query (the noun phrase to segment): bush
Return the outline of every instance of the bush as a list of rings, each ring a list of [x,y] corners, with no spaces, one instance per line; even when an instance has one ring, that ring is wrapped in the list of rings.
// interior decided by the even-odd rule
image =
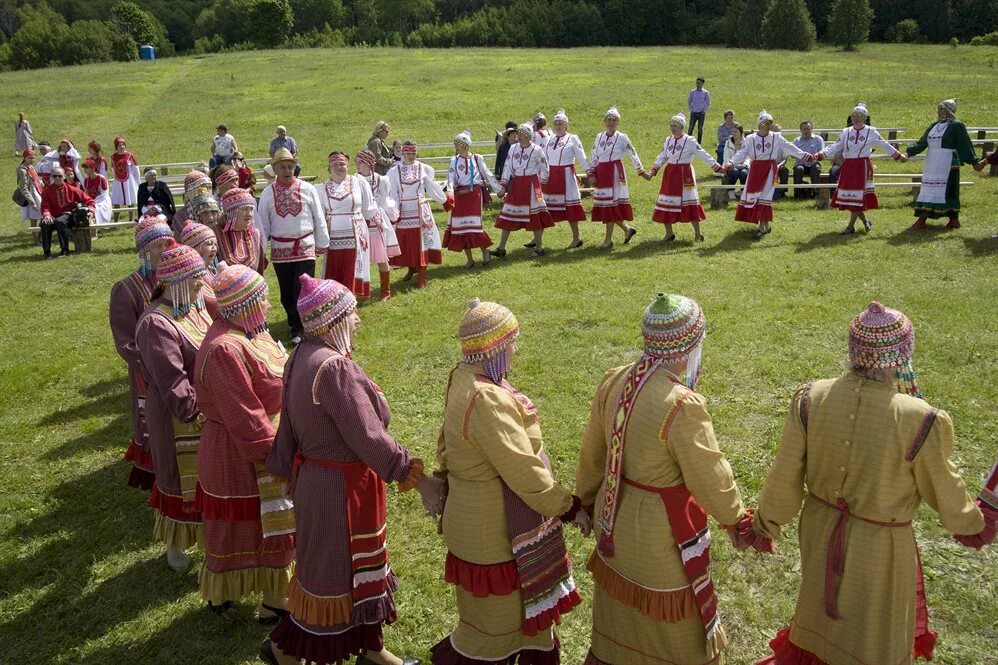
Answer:
[[[859,45],[867,41],[874,14],[867,0],[834,0],[830,10],[828,38],[833,43],[847,50],[853,50]]]
[[[315,29],[309,31],[303,34],[296,34],[291,36],[283,46],[286,48],[298,49],[307,48],[339,48],[344,47],[348,44],[341,30],[331,28],[327,23],[321,30]]]
[[[59,21],[50,24],[38,19],[32,19],[22,24],[20,29],[8,43],[10,48],[10,66],[14,69],[30,69],[41,68],[61,64],[61,45],[68,37],[69,28],[59,16]]]
[[[110,47],[112,60],[119,62],[126,62],[138,60],[138,45],[129,34],[113,31]]]
[[[194,46],[192,52],[197,55],[212,53],[219,53],[223,51],[225,46],[225,40],[221,35],[216,34],[211,37],[200,37],[195,40]]]
[[[167,38],[166,31],[162,24],[153,16],[143,10],[135,3],[121,0],[112,7],[110,14],[110,20],[116,31],[130,35],[138,45],[151,45],[155,47],[159,57],[166,57],[174,54],[175,50],[173,45]]]
[[[887,41],[894,43],[918,43],[924,41],[924,37],[921,33],[918,23],[913,19],[905,19],[895,24],[888,29],[885,34]]]
[[[115,37],[115,30],[106,22],[94,20],[81,20],[73,23],[69,28],[66,39],[61,46],[62,57],[61,62],[65,65],[107,62],[112,60],[112,43]]]
[[[970,42],[970,45],[975,46],[998,46],[998,31],[997,31],[973,37]]]
[[[763,18],[760,37],[762,47],[769,49],[779,49],[809,51],[813,49],[816,41],[816,30],[804,0],[775,0],[769,6]]]
[[[256,0],[251,7],[246,25],[246,31],[245,38],[262,48],[273,48],[279,46],[290,37],[294,29],[294,16],[287,0]]]

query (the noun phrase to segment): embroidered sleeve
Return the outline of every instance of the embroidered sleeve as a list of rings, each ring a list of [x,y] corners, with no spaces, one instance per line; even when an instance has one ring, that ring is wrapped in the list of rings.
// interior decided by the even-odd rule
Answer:
[[[944,411],[938,410],[915,459],[913,468],[917,489],[922,500],[939,514],[940,521],[944,528],[957,535],[976,535],[984,526],[984,520],[980,510],[969,495],[965,484],[951,460],[953,448],[953,430],[951,417]]]

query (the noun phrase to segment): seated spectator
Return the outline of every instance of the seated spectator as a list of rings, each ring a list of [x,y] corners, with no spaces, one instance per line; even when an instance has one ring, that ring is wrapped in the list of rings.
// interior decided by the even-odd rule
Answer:
[[[226,125],[222,124],[217,127],[217,136],[213,138],[212,149],[212,157],[209,163],[209,167],[213,169],[222,164],[228,162],[233,154],[239,150],[234,137],[228,134]]]
[[[232,167],[236,169],[238,174],[238,187],[249,191],[254,195],[256,192],[256,178],[252,169],[246,165],[245,159],[241,152],[237,152],[233,154],[231,162]]]
[[[732,129],[731,134],[725,144],[723,160],[723,163],[728,163],[741,148],[745,138],[743,126],[739,123],[735,123]],[[745,185],[747,181],[749,168],[751,159],[747,158],[740,164],[732,164],[732,168],[724,175],[723,183],[727,185],[733,185],[738,183]],[[739,196],[734,189],[729,191],[729,199],[734,200]]]
[[[172,194],[166,183],[158,180],[158,174],[156,170],[150,167],[144,170],[145,182],[139,185],[136,199],[140,216],[145,214],[151,207],[156,206],[171,222],[176,211]]]
[[[67,169],[64,167],[65,176],[64,180],[67,185],[79,188],[81,187],[81,183],[77,182],[74,169]]]
[[[41,239],[44,259],[52,259],[51,244],[53,230],[57,233],[60,246],[60,257],[69,256],[69,231],[70,223],[78,205],[84,206],[88,212],[87,216],[89,221],[94,221],[95,202],[80,189],[65,183],[65,170],[60,166],[54,166],[51,172],[51,184],[43,189],[41,205]]]
[[[830,182],[834,183],[838,183],[839,174],[844,160],[840,155],[833,158],[831,167],[829,173],[829,178]]]
[[[516,135],[517,123],[511,120],[507,122],[503,133],[496,132],[496,156],[494,173],[499,174],[497,177],[501,177],[506,159],[509,151],[512,145],[518,142]]]
[[[804,120],[800,125],[800,135],[792,141],[795,146],[811,154],[816,154],[824,149],[824,142],[821,137],[813,134],[813,125],[810,120]],[[793,169],[793,180],[796,186],[803,183],[805,175],[809,177],[809,182],[813,184],[818,182],[821,170],[820,163],[805,164],[795,158]],[[812,198],[817,194],[815,189],[794,188],[794,199],[801,199]],[[779,182],[784,185],[788,183],[790,171],[786,165],[786,160],[782,161],[779,168]]]
[[[734,111],[728,108],[723,115],[724,122],[717,127],[717,139],[718,143],[716,151],[716,157],[717,161],[723,163],[724,155],[724,148],[727,141],[735,124],[734,117]]]
[[[301,169],[299,159],[299,154],[296,142],[293,138],[287,135],[287,130],[282,124],[276,127],[277,135],[270,143],[269,150],[269,157],[273,158],[275,153],[281,148],[285,148],[291,153],[295,160],[294,176],[299,176]],[[242,184],[239,188],[245,188]]]
[[[384,121],[378,121],[375,126],[372,135],[367,141],[366,148],[376,156],[376,163],[374,167],[375,172],[381,175],[386,175],[388,171],[397,161],[394,156],[394,151],[388,147],[385,142],[390,132],[390,125]]]
[[[99,172],[97,164],[91,157],[83,161],[84,180],[82,186],[83,191],[95,201],[95,223],[100,224],[106,224],[110,222],[112,217],[112,208],[109,181]]]

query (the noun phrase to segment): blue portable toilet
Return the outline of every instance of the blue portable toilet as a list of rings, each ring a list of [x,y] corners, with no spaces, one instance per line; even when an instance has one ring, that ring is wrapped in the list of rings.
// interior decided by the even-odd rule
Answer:
[[[150,61],[155,60],[155,47],[151,45],[140,45],[139,50],[140,60],[148,60]]]

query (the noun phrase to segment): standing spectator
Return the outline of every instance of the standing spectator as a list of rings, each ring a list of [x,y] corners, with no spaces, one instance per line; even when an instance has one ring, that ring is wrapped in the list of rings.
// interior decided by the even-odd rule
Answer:
[[[151,167],[144,170],[145,182],[139,185],[137,192],[137,199],[140,215],[144,215],[150,207],[156,206],[171,222],[176,212],[172,194],[166,183],[158,180],[158,172]]]
[[[496,132],[496,157],[494,173],[498,174],[501,176],[508,153],[512,145],[518,142],[516,131],[517,123],[511,120],[506,123],[503,133]]]
[[[42,183],[42,189],[50,184],[50,175],[54,163],[47,158],[51,151],[51,147],[48,141],[43,140],[38,143],[36,151],[37,159],[37,165],[36,169]]]
[[[733,156],[741,149],[744,142],[744,129],[740,123],[735,123],[730,135],[725,144],[723,162],[726,164],[732,161]],[[751,162],[751,158],[747,158],[739,163],[732,163],[732,167],[725,175],[722,181],[724,185],[733,185],[737,183],[745,185],[747,181],[749,168]],[[737,198],[736,190],[730,190],[728,194],[729,201]]]
[[[691,90],[688,96],[688,106],[691,116],[690,135],[692,135],[694,127],[697,129],[697,142],[702,144],[702,135],[706,113],[709,109],[711,104],[709,92],[704,87],[705,79],[701,76],[696,79],[696,85],[695,89]]]
[[[42,186],[34,166],[36,154],[33,149],[25,149],[22,154],[22,161],[17,168],[17,190],[20,195],[21,214],[22,220],[29,220],[32,227],[37,227],[37,221],[41,219]]]
[[[59,257],[69,256],[69,224],[72,214],[79,203],[87,208],[92,222],[96,203],[80,189],[66,184],[64,168],[56,166],[51,171],[51,185],[45,188],[42,194],[41,207],[42,216],[41,225],[41,236],[44,258],[51,259],[51,239],[53,230],[57,232],[61,251]]]
[[[84,179],[82,185],[83,191],[95,201],[95,223],[100,224],[106,224],[111,221],[112,211],[110,199],[110,187],[106,177],[99,173],[93,160],[89,158],[83,161]]]
[[[14,132],[15,136],[14,147],[15,156],[19,155],[23,155],[24,151],[35,148],[36,145],[34,141],[30,124],[25,118],[24,113],[18,113],[18,119],[14,124]]]
[[[95,140],[91,140],[87,145],[89,159],[92,160],[95,166],[96,173],[106,178],[108,175],[108,163],[102,152],[101,144]]]
[[[734,112],[731,108],[724,111],[724,120],[722,124],[718,126],[717,135],[718,145],[716,151],[717,161],[723,163],[724,159],[724,152],[725,144],[730,136],[735,125],[734,116]]]
[[[316,255],[326,253],[329,243],[329,233],[318,192],[313,185],[294,177],[295,160],[288,149],[279,149],[271,160],[278,179],[264,190],[258,206],[258,218],[262,228],[264,239],[270,239],[271,258],[280,288],[281,302],[287,314],[291,344],[297,344],[301,341],[302,323],[297,307],[300,290],[300,275],[314,276]]]
[[[276,174],[271,164],[267,164],[263,170],[264,175],[267,181],[267,186],[272,185],[276,180]]]
[[[209,167],[212,169],[228,161],[234,153],[238,151],[238,146],[233,136],[228,134],[226,125],[222,124],[217,127],[217,136],[213,138],[212,149],[212,157],[209,162]]]
[[[139,184],[139,173],[137,161],[134,155],[126,149],[127,145],[125,139],[117,136],[114,141],[115,151],[111,156],[112,170],[114,178],[112,185],[111,199],[113,207],[130,206],[136,205],[136,194]],[[134,220],[134,213],[129,211],[129,221]],[[119,213],[115,212],[113,221],[117,222]]]
[[[375,155],[376,159],[375,172],[381,175],[386,175],[388,171],[396,162],[393,149],[389,148],[385,141],[389,135],[390,125],[384,121],[377,121],[372,135],[367,142],[366,148]]]
[[[810,154],[816,154],[824,150],[824,140],[819,136],[813,135],[813,123],[809,120],[804,120],[800,125],[800,135],[792,141],[792,144]],[[803,184],[804,176],[808,174],[810,183],[815,184],[818,180],[821,170],[821,166],[818,162],[807,164],[796,158],[793,168],[793,177],[795,185]],[[794,199],[814,198],[816,190],[812,189],[794,188]],[[779,180],[781,184],[787,184],[790,173],[784,162],[779,169]]]
[[[294,175],[298,176],[301,170],[299,158],[299,153],[296,142],[293,137],[288,136],[285,126],[281,125],[276,127],[277,135],[270,143],[269,150],[269,156],[272,158],[277,151],[282,148],[289,150],[295,159],[295,164]]]

